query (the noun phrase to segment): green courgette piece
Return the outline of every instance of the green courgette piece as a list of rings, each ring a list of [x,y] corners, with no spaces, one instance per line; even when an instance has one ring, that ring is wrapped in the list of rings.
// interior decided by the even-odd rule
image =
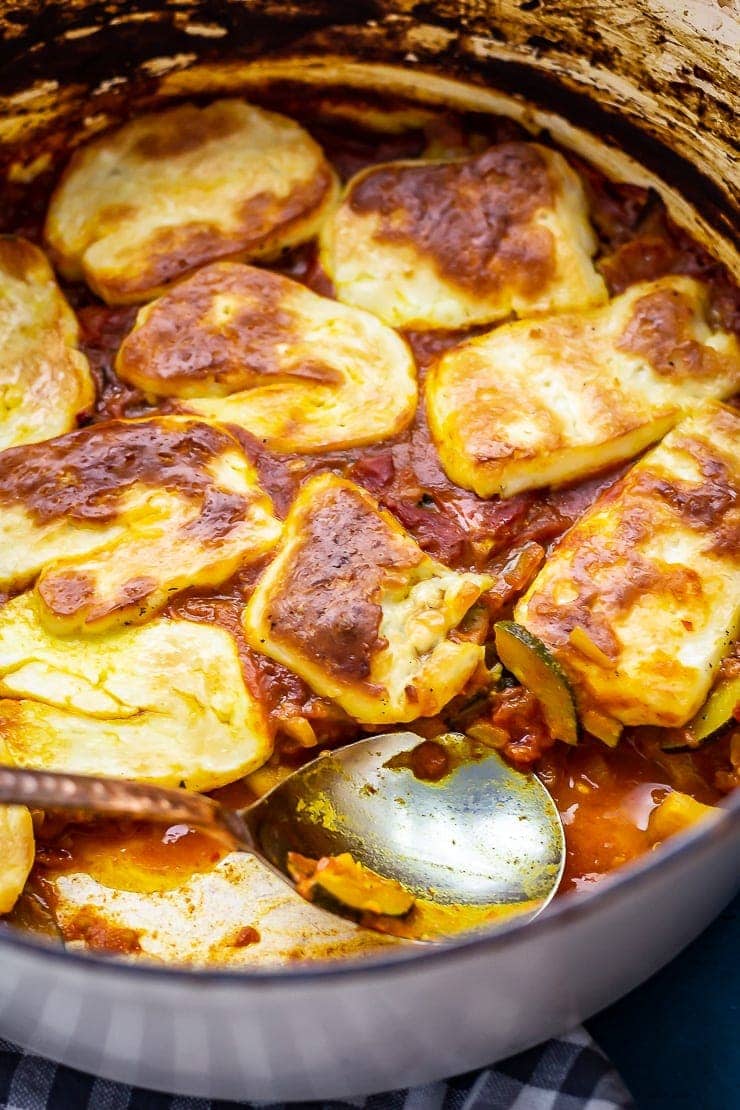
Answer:
[[[585,710],[582,714],[582,724],[584,729],[608,746],[614,748],[619,742],[623,728],[621,723],[610,717],[595,710]]]
[[[683,735],[674,740],[668,739],[660,745],[664,751],[683,751],[698,747],[710,739],[721,729],[732,721],[736,708],[740,702],[740,674],[719,681],[711,691],[705,703],[695,716],[682,731]]]
[[[553,736],[570,744],[576,744],[578,739],[578,722],[574,695],[566,674],[544,644],[524,627],[512,621],[500,621],[495,624],[496,649],[502,663],[540,702],[545,720]]]

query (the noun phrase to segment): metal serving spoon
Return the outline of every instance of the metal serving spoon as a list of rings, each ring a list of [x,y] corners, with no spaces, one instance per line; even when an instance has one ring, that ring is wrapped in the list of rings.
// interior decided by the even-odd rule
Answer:
[[[399,918],[362,913],[316,886],[314,899],[326,910],[417,940],[437,940],[487,925],[514,914],[531,917],[540,912],[555,894],[564,866],[564,833],[554,801],[536,777],[513,769],[495,752],[459,733],[449,733],[426,742],[411,732],[396,732],[367,738],[321,756],[297,770],[256,803],[237,811],[187,790],[167,790],[124,780],[0,767],[0,801],[48,809],[81,811],[103,817],[128,818],[165,825],[186,823],[219,838],[231,847],[254,855],[295,888],[295,868],[289,865],[289,852],[316,860],[345,853],[380,876],[397,881],[416,899],[411,910]]]

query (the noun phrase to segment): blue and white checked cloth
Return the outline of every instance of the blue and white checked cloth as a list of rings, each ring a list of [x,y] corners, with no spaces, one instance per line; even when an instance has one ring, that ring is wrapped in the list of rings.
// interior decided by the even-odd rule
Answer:
[[[610,1062],[582,1027],[567,1036],[552,1040],[491,1067],[418,1088],[387,1092],[351,1101],[287,1103],[295,1110],[446,1110],[635,1110],[633,1101]],[[253,1107],[281,1110],[287,1104],[214,1101],[163,1094],[110,1082],[29,1054],[0,1039],[0,1110],[249,1110]]]

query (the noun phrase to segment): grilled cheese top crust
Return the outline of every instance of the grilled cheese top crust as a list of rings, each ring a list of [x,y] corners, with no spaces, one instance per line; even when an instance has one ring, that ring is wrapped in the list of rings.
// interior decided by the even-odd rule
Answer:
[[[484,657],[481,645],[453,640],[450,635],[492,580],[488,576],[454,572],[427,556],[389,513],[380,509],[369,493],[348,481],[326,473],[304,484],[287,518],[283,537],[275,558],[262,577],[244,613],[244,627],[250,646],[293,669],[319,694],[332,698],[358,721],[371,724],[403,722],[434,714],[462,689]]]
[[[110,625],[144,621],[163,606],[174,593],[188,586],[216,586],[232,575],[239,565],[259,558],[274,545],[281,530],[270,503],[236,440],[222,428],[184,417],[160,417],[95,425],[42,444],[8,450],[0,455],[0,589],[16,591],[34,582],[44,620],[56,632],[97,631]]]
[[[477,157],[454,161],[389,163],[362,171],[349,182],[343,201],[325,223],[320,235],[322,265],[333,281],[339,300],[371,311],[391,326],[421,328],[458,328],[500,320],[512,314],[528,315],[600,304],[606,299],[606,287],[590,261],[597,248],[580,179],[560,154],[533,143],[511,142],[492,147]]]
[[[0,451],[13,446],[36,442],[56,436],[73,428],[79,415],[92,406],[96,395],[86,357],[77,349],[79,329],[76,317],[58,287],[48,261],[38,248],[22,238],[0,237]]]
[[[709,401],[677,427],[591,507],[561,541],[515,610],[516,619],[546,644],[569,675],[582,711],[593,709],[626,725],[682,726],[692,718],[706,698],[717,667],[737,633],[740,616],[740,415],[730,408]]]
[[[417,396],[415,364],[405,341],[371,315],[320,296],[286,277],[237,263],[217,263],[204,268],[157,301],[140,309],[135,327],[122,344],[115,364],[119,376],[152,395],[179,398],[183,409],[243,427],[275,451],[300,452],[353,446],[382,440],[403,431],[414,415]]]
[[[224,628],[159,617],[140,627],[112,629],[100,635],[56,637],[45,628],[38,598],[31,591],[6,603],[0,610],[0,754],[17,766],[90,774],[119,776],[164,786],[208,790],[227,784],[260,766],[271,754],[271,739],[264,710],[245,685],[235,641]]]
[[[482,496],[511,494],[586,476],[615,462],[633,457],[667,431],[689,409],[704,398],[723,399],[740,389],[740,345],[734,336],[709,323],[708,289],[689,277],[673,276],[633,286],[605,307],[505,325],[449,351],[439,361],[427,379],[427,401],[431,430],[445,470],[452,480]]]
[[[267,258],[314,236],[336,196],[336,180],[318,145],[296,122],[233,98],[202,107],[187,104],[138,117],[76,151],[52,198],[46,220],[45,237],[64,276],[85,281],[108,303],[136,303],[158,295],[166,286],[204,264],[220,258]]]

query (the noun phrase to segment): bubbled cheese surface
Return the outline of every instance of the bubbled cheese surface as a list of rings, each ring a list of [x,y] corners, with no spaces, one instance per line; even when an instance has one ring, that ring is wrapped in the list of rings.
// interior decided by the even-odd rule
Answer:
[[[606,300],[606,289],[591,260],[597,246],[580,180],[561,155],[537,144],[517,142],[492,147],[477,157],[447,162],[396,162],[366,169],[350,180],[340,205],[321,228],[321,260],[342,302],[370,310],[391,326],[418,328],[460,328],[500,320],[512,314],[528,315],[599,304]]]
[[[274,451],[302,452],[372,443],[402,432],[414,415],[417,395],[416,372],[412,355],[402,339],[373,316],[321,296],[283,276],[236,263],[219,263],[206,267],[139,312],[135,328],[123,342],[115,364],[119,376],[152,395],[177,398],[181,408],[226,423],[241,425]]]
[[[434,441],[446,472],[454,482],[483,496],[511,494],[586,476],[635,455],[666,432],[689,409],[705,398],[723,399],[740,389],[740,345],[735,337],[709,322],[707,288],[689,277],[673,276],[633,286],[605,307],[505,325],[452,349],[440,359],[427,380],[427,407]]]
[[[313,237],[335,197],[335,177],[316,142],[294,121],[235,99],[226,99],[202,108],[188,104],[141,116],[85,145],[75,153],[53,196],[47,216],[46,239],[63,274],[72,279],[85,281],[108,303],[131,303],[150,299],[172,282],[207,262],[226,257],[264,258]]]
[[[94,403],[94,389],[86,357],[77,349],[79,329],[76,317],[59,289],[48,261],[38,248],[22,238],[0,237],[0,451],[12,446],[33,443],[56,436],[73,428],[77,417]]]
[[[582,709],[592,708],[627,725],[681,726],[691,719],[706,698],[717,667],[737,633],[740,616],[740,488],[740,415],[730,408],[709,401],[670,432],[662,442],[635,465],[621,481],[594,504],[560,542],[515,610],[516,619],[548,645],[573,681]]]
[[[14,591],[34,583],[43,620],[55,632],[97,631],[115,624],[144,621],[186,586],[216,586],[232,575],[239,566],[260,557],[273,546],[281,530],[270,503],[236,440],[222,428],[189,418],[158,416],[150,419],[112,422],[89,427],[48,442],[0,453],[0,589]]]
[[[143,626],[117,629],[92,637],[57,637],[47,631],[40,614],[38,600],[31,591],[7,602],[0,610],[0,736],[6,759],[18,766],[90,774],[119,776],[173,788],[183,784],[194,790],[208,790],[227,784],[261,765],[271,752],[270,734],[261,704],[245,687],[235,641],[225,629],[178,619],[156,618]]]
[[[466,683],[483,659],[483,648],[477,644],[452,640],[450,635],[492,580],[485,575],[454,572],[427,556],[389,513],[382,510],[367,492],[350,482],[328,473],[307,481],[290,510],[276,556],[261,579],[245,610],[243,623],[250,646],[296,671],[318,693],[335,699],[355,720],[371,724],[405,722],[437,713]]]

